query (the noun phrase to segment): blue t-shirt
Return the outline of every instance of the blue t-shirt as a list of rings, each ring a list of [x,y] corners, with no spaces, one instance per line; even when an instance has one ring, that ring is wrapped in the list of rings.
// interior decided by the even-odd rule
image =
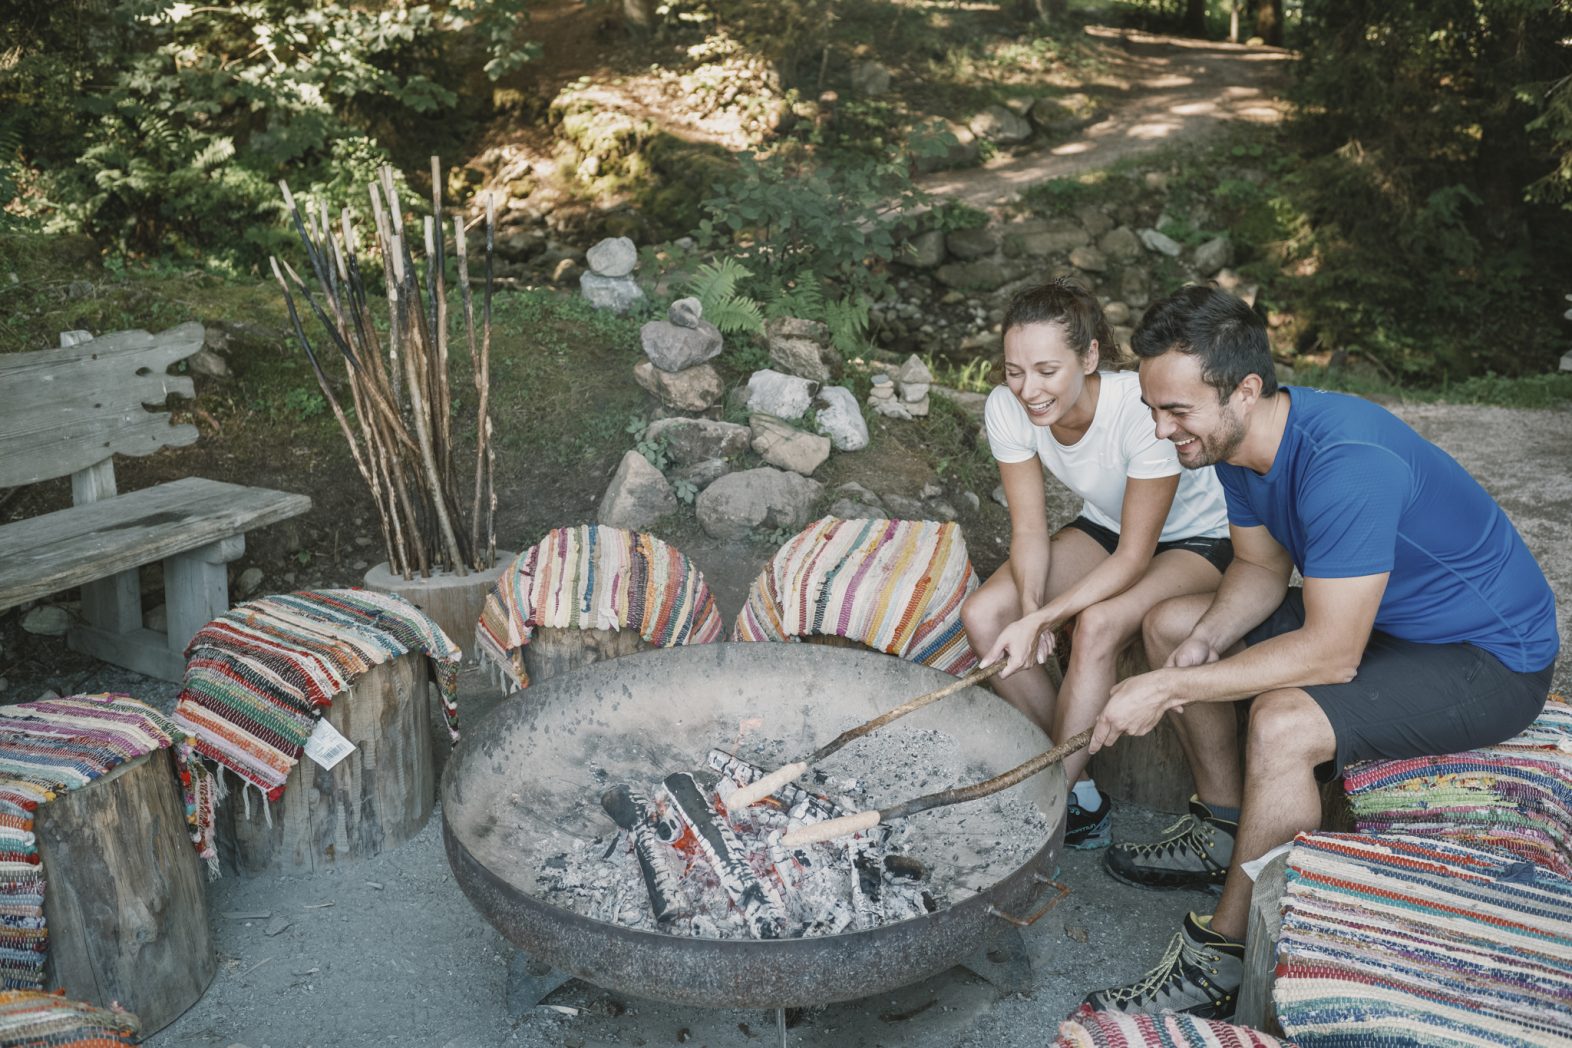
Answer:
[[[1383,408],[1356,397],[1291,386],[1288,422],[1271,468],[1264,476],[1225,462],[1215,466],[1226,496],[1230,523],[1240,527],[1265,526],[1305,577],[1331,579],[1390,573],[1374,626],[1396,637],[1420,643],[1470,642],[1492,653],[1514,672],[1538,672],[1555,660],[1559,647],[1554,595],[1542,571],[1502,509],[1458,462]]]

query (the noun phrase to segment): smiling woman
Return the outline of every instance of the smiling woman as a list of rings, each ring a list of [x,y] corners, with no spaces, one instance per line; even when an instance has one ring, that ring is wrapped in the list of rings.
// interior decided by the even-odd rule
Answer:
[[[1221,492],[1213,472],[1182,470],[1172,442],[1158,437],[1134,373],[1099,369],[1117,360],[1118,348],[1095,297],[1075,284],[1060,281],[1022,291],[1011,303],[1003,320],[1005,385],[990,393],[984,413],[988,434],[1009,504],[1012,531],[1009,560],[964,604],[962,615],[969,639],[984,663],[1008,660],[994,688],[1060,741],[1094,722],[1115,680],[1117,654],[1138,635],[1142,617],[1156,602],[1173,595],[1213,591],[1232,553]],[[1083,774],[1087,758],[1077,753],[1064,763],[1072,783],[1066,843],[1079,848],[1106,845],[1111,804]],[[1041,469],[1045,468],[1083,500],[1079,517],[1050,538]],[[1063,683],[1057,690],[1041,665],[1052,649],[1054,629],[1073,622],[1073,647]]]

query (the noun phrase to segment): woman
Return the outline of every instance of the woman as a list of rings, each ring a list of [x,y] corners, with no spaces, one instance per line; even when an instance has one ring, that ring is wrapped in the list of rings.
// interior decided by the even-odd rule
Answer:
[[[1096,298],[1073,283],[1058,281],[1022,291],[1010,302],[1003,323],[1005,385],[992,390],[985,407],[986,428],[1008,503],[1012,528],[1009,559],[964,604],[961,615],[971,644],[986,665],[1005,657],[1009,667],[993,681],[996,690],[1059,741],[1093,725],[1115,682],[1115,657],[1139,632],[1142,618],[1155,604],[1170,597],[1214,591],[1232,554],[1223,495],[1212,469],[1181,470],[1173,444],[1157,438],[1134,372],[1099,371],[1099,365],[1115,364],[1118,349]],[[1085,750],[1065,760],[1066,780],[1072,783],[1065,843],[1082,849],[1108,845],[1111,804],[1085,775]],[[1049,539],[1042,471],[1044,467],[1084,501],[1079,516]],[[1044,668],[1057,627],[1074,619],[1071,659],[1057,694]]]

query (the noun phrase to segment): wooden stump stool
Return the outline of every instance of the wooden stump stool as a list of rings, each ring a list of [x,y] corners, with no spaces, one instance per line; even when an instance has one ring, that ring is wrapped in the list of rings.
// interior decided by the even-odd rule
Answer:
[[[283,795],[266,814],[258,810],[254,795],[249,819],[244,799],[233,790],[218,812],[217,833],[220,853],[227,865],[242,873],[320,871],[390,850],[420,832],[433,808],[435,793],[426,656],[415,651],[371,668],[345,693],[333,698],[323,717],[357,748],[329,771],[303,755],[286,781]]]
[[[188,833],[183,802],[168,750],[158,750],[128,762],[79,789],[62,792],[36,810],[34,835],[47,884],[43,902],[49,942],[44,986],[65,989],[68,996],[104,1007],[115,1001],[139,1017],[144,1038],[168,1024],[199,999],[215,975],[217,963],[205,907],[205,875]]]
[[[584,629],[541,627],[536,629],[530,641],[521,649],[525,668],[531,683],[539,682],[596,662],[651,649],[654,645],[647,643],[635,629]]]

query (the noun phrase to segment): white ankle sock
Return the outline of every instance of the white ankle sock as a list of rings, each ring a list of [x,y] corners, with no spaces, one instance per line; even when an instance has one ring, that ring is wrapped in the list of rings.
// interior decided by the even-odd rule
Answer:
[[[1075,782],[1071,791],[1075,796],[1078,802],[1083,808],[1094,809],[1100,804],[1101,795],[1095,784],[1095,780],[1091,778],[1085,778]]]

